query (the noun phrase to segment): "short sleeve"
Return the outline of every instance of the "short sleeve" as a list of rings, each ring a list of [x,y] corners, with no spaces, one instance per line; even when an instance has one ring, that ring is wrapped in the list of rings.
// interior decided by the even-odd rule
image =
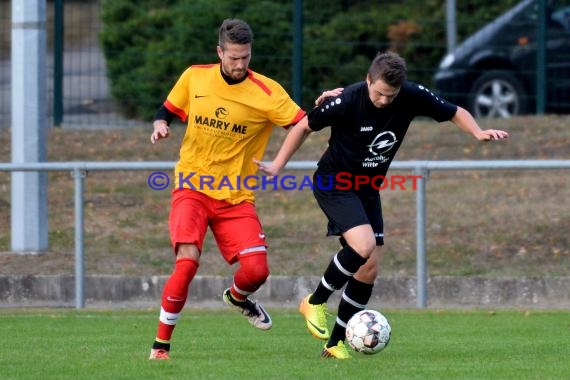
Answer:
[[[342,118],[345,113],[346,100],[341,93],[341,95],[337,97],[326,98],[320,106],[316,107],[309,112],[308,119],[309,127],[314,131],[319,131],[330,125],[334,122],[338,122],[340,118]]]

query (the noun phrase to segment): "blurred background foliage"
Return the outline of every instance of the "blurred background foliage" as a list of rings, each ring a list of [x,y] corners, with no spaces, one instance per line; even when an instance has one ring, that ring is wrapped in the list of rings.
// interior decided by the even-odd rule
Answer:
[[[302,33],[302,107],[311,107],[313,99],[324,89],[342,86],[364,79],[370,61],[378,51],[390,50],[398,52],[407,60],[410,79],[430,85],[433,72],[446,52],[446,25],[445,0],[357,1],[335,0],[314,0],[302,2],[303,14],[303,31],[295,30],[293,20],[294,2],[285,0],[237,2],[228,0],[172,0],[168,2],[157,0],[102,0],[100,39],[106,61],[112,94],[126,117],[147,120],[151,118],[182,71],[192,64],[218,62],[216,51],[218,28],[222,20],[229,17],[242,18],[250,24],[255,36],[251,68],[280,82],[288,91],[292,92],[294,33]],[[457,18],[457,40],[459,41],[513,5],[516,1],[471,0],[457,2],[457,13],[470,16]]]

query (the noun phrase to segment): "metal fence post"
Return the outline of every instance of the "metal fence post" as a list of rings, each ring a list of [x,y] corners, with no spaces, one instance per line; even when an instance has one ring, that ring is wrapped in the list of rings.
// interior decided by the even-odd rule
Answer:
[[[60,127],[63,120],[63,55],[64,31],[64,11],[63,0],[54,0],[54,39],[53,52],[54,58],[53,91],[53,125],[56,127]]]
[[[84,255],[84,199],[83,195],[84,191],[84,180],[87,175],[87,171],[77,168],[73,168],[72,176],[74,179],[74,190],[75,226],[75,304],[77,309],[85,308],[84,283],[85,278]]]
[[[295,0],[294,4],[293,25],[294,23],[293,38],[293,70],[292,75],[293,81],[292,86],[293,98],[298,105],[302,104],[302,80],[303,58],[303,0]]]
[[[427,270],[426,239],[425,235],[426,225],[426,181],[429,172],[427,168],[418,166],[414,170],[414,174],[421,176],[418,179],[418,186],[416,192],[416,253],[417,257],[416,260],[417,292],[417,306],[424,309],[427,305]]]
[[[535,102],[537,115],[543,115],[545,111],[547,78],[546,61],[547,48],[546,50],[547,20],[547,7],[546,0],[541,0],[537,2],[538,12],[536,46],[536,74],[535,78],[536,86],[536,100]]]

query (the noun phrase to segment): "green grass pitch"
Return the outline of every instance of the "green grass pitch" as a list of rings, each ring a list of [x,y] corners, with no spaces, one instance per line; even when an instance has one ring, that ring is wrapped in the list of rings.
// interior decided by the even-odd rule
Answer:
[[[147,360],[156,327],[158,311],[151,310],[0,309],[0,372],[2,379],[138,379],[312,379],[517,379],[570,379],[570,311],[520,310],[380,310],[389,318],[392,328],[392,338],[388,347],[378,354],[369,356],[353,353],[353,359],[344,361],[320,359],[319,354],[323,343],[312,338],[306,330],[303,319],[295,310],[269,309],[274,321],[272,330],[265,332],[252,328],[242,316],[229,309],[198,309],[186,308],[174,334],[170,361],[151,361]]]

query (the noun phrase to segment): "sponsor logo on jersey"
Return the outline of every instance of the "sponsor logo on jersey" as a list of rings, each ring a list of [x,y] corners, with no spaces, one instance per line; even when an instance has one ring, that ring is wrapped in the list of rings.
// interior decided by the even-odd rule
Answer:
[[[390,131],[386,131],[381,133],[376,136],[370,145],[368,145],[369,152],[376,156],[380,155],[389,151],[390,151],[397,141],[396,137],[394,133]]]
[[[393,148],[397,141],[396,137],[394,133],[390,131],[386,131],[378,134],[368,146],[369,152],[373,155],[364,159],[362,163],[362,167],[367,168],[374,168],[379,166],[379,164],[384,163],[389,161],[390,156],[384,154],[388,152]]]
[[[196,115],[194,121],[195,124],[229,132],[234,133],[243,134],[247,134],[247,126],[234,123],[233,125],[229,122],[223,120],[217,117],[212,117],[210,118],[206,116]],[[224,119],[227,115],[227,110],[225,114],[221,114]]]
[[[224,107],[218,107],[215,112],[216,117],[220,119],[225,119],[229,113]]]

